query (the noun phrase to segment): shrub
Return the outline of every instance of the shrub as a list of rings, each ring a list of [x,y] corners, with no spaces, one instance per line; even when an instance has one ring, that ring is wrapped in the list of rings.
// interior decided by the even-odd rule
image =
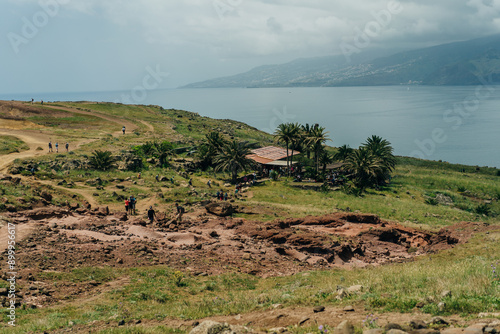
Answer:
[[[481,204],[476,207],[475,212],[480,215],[484,215],[486,216],[490,215],[491,212],[490,207],[486,204]]]

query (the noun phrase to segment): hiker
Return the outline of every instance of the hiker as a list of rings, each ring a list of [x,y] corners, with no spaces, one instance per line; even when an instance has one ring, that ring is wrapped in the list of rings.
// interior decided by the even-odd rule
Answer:
[[[219,200],[221,200],[222,202],[224,194],[222,190],[220,190]]]
[[[189,186],[192,186],[192,178],[190,178],[188,182]]]
[[[31,104],[33,104],[34,103],[34,99],[32,98],[31,100]]]
[[[207,183],[208,187],[211,188],[211,179],[209,179]]]
[[[122,133],[125,134],[125,131],[126,129],[124,125],[122,128]]]
[[[129,206],[131,213],[135,215],[136,211],[136,198],[132,195],[131,194],[129,201]]]
[[[43,105],[43,100],[41,100],[41,105]]]
[[[69,144],[67,141],[65,145],[66,151],[67,153],[69,150]]]
[[[130,203],[129,199],[125,199],[125,209],[127,214],[129,213],[129,209]]]
[[[148,219],[149,219],[151,224],[153,223],[155,216],[155,211],[152,207],[151,205],[148,211],[147,210]]]
[[[173,185],[174,183],[174,178],[172,177],[171,176],[170,181]]]
[[[48,145],[49,149],[49,152],[53,152],[52,148],[52,144],[50,140]]]
[[[227,191],[224,195],[224,201],[227,201],[228,199],[228,195]]]
[[[217,191],[216,196],[217,199],[219,199],[220,193],[220,191]]]
[[[139,172],[138,175],[138,179],[141,179],[141,172]]]
[[[157,183],[158,181],[159,183],[159,177],[158,173],[155,177]]]
[[[56,153],[58,153],[58,149],[59,145],[57,141],[56,143],[55,145],[56,151]]]
[[[183,207],[178,205],[178,203],[175,203],[176,210],[177,214],[176,220],[178,221],[176,222],[181,222],[182,220],[182,215],[184,214],[185,210]]]

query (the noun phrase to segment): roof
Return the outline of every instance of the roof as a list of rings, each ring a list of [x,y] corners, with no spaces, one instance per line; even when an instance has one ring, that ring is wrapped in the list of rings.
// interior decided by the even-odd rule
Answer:
[[[255,154],[250,154],[252,155],[247,155],[247,158],[251,159],[261,164],[265,164],[269,163],[273,161],[272,159],[267,159],[259,156]]]
[[[340,162],[338,163],[330,164],[329,163],[326,167],[327,170],[331,170],[340,168],[344,166],[345,165],[347,164]]]
[[[277,160],[273,161],[270,162],[264,164],[266,165],[273,166],[287,167],[285,166],[287,166],[287,162],[282,160]],[[298,163],[294,161],[293,164],[294,164]]]
[[[269,146],[261,148],[252,150],[253,155],[255,155],[261,158],[269,159],[271,161],[279,160],[287,157],[287,150],[284,148],[273,146]],[[301,153],[297,151],[293,151],[293,155],[295,155],[299,154]],[[292,156],[292,150],[290,150],[289,149],[288,156]]]

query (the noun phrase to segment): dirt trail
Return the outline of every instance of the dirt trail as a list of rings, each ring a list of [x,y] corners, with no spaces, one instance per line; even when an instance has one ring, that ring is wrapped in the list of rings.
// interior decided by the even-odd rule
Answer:
[[[47,150],[37,150],[38,146],[44,148],[49,141],[49,136],[45,134],[34,131],[23,130],[5,129],[0,128],[0,135],[5,135],[12,136],[18,138],[23,141],[29,146],[29,150],[17,153],[13,153],[1,156],[0,163],[0,172],[4,172],[7,168],[15,159],[22,159],[29,158],[47,153]]]

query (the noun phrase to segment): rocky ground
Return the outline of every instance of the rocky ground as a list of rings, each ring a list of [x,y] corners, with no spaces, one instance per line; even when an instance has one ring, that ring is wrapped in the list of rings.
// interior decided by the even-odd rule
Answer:
[[[0,230],[1,252],[0,261],[6,261],[7,229],[6,222],[16,223],[17,245],[16,254],[20,277],[20,285],[28,287],[20,294],[24,303],[37,308],[58,302],[68,296],[92,295],[104,288],[93,282],[72,283],[65,286],[52,287],[52,282],[38,280],[39,273],[46,271],[64,272],[79,267],[96,266],[129,267],[149,265],[166,265],[194,275],[215,275],[225,272],[241,272],[263,277],[288,275],[307,270],[323,268],[376,265],[391,262],[407,261],[416,256],[447,248],[464,241],[475,231],[489,229],[487,225],[480,223],[462,223],[434,233],[408,228],[393,222],[383,221],[373,214],[334,213],[329,215],[262,222],[222,216],[238,209],[227,203],[217,202],[211,204],[203,203],[193,207],[185,216],[182,222],[178,222],[160,213],[153,225],[141,216],[130,216],[123,212],[112,213],[105,207],[93,209],[49,206],[21,212],[6,213],[2,216],[3,226]]]

